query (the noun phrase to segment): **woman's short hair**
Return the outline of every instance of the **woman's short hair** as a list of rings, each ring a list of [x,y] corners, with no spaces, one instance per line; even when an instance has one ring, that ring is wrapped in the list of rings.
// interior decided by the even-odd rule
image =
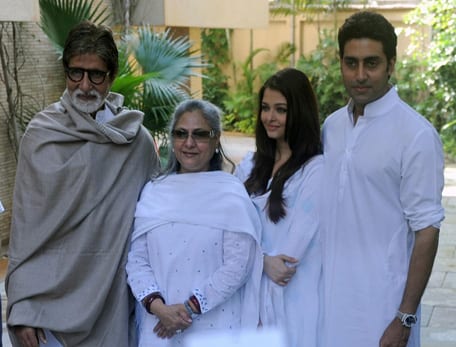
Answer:
[[[176,158],[176,157],[172,150],[173,143],[171,133],[182,116],[184,114],[188,112],[198,111],[218,137],[220,136],[222,131],[222,116],[223,114],[220,108],[208,101],[199,99],[190,99],[182,102],[177,106],[170,120],[168,132],[170,141],[168,157],[168,161],[166,169],[166,173],[175,172],[179,171],[180,165]],[[219,141],[216,151],[211,159],[209,171],[222,170],[224,159],[234,167],[233,162],[226,156]]]

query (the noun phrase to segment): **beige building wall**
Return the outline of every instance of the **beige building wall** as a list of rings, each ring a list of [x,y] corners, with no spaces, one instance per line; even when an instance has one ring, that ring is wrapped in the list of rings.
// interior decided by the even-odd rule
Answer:
[[[292,18],[284,16],[270,16],[269,25],[267,28],[249,29],[234,29],[232,36],[233,50],[233,57],[235,62],[243,62],[249,55],[250,49],[265,48],[269,51],[258,54],[254,60],[255,64],[260,64],[268,60],[278,52],[279,46],[285,42],[292,42]],[[302,55],[308,55],[317,48],[319,35],[324,29],[337,30],[347,17],[359,9],[351,9],[338,12],[336,16],[332,14],[323,14],[311,19],[306,18],[302,15],[296,17],[294,32],[295,42],[297,50],[295,56],[295,61]],[[404,23],[404,16],[410,12],[414,7],[408,6],[399,7],[394,7],[370,8],[373,10],[383,14],[386,18],[390,20],[395,27],[398,35],[398,57],[405,55],[410,41],[406,34],[407,27]]]
[[[0,9],[1,7],[0,16],[0,21],[20,21],[24,22],[29,21],[35,21],[39,20],[39,4],[38,0],[0,0]]]
[[[139,25],[146,24],[164,26],[175,26],[201,28],[240,28],[267,27],[269,16],[269,0],[175,0],[139,0],[132,13],[132,25]]]

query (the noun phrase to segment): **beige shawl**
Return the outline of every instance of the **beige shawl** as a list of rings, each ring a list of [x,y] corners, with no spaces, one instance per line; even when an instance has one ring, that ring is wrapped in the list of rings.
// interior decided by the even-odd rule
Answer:
[[[136,202],[141,189],[152,173],[158,169],[158,161],[152,138],[141,124],[143,116],[142,112],[127,110],[122,107],[123,97],[110,92],[106,103],[116,117],[104,124],[99,124],[88,115],[80,113],[71,106],[69,96],[66,91],[60,100],[35,116],[29,125],[22,139],[15,187],[12,226],[9,251],[9,265],[5,284],[8,298],[7,321],[9,326],[24,325],[50,329],[64,346],[128,346],[129,332],[130,296],[126,282],[125,265]]]

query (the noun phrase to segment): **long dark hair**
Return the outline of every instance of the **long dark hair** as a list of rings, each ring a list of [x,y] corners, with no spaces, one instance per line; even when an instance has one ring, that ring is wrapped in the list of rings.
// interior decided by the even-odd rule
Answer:
[[[276,223],[286,215],[286,203],[283,196],[283,189],[286,181],[312,157],[322,153],[318,107],[316,97],[307,76],[299,70],[291,68],[286,68],[276,73],[267,80],[259,91],[257,120],[256,127],[256,152],[254,156],[254,166],[249,177],[246,181],[245,185],[249,193],[256,195],[264,194],[268,188],[268,182],[271,177],[275,160],[276,146],[276,140],[269,138],[261,120],[261,107],[264,93],[267,88],[280,92],[287,100],[287,117],[285,131],[285,140],[288,144],[292,152],[291,156],[277,171],[272,179],[267,207],[267,213],[271,221]]]

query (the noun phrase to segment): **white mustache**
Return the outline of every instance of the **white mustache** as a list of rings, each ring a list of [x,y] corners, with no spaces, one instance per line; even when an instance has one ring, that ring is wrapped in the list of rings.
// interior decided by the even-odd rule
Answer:
[[[97,91],[93,90],[86,92],[82,91],[79,89],[78,89],[74,92],[75,94],[75,96],[86,96],[84,97],[90,96],[101,97],[101,96]]]

